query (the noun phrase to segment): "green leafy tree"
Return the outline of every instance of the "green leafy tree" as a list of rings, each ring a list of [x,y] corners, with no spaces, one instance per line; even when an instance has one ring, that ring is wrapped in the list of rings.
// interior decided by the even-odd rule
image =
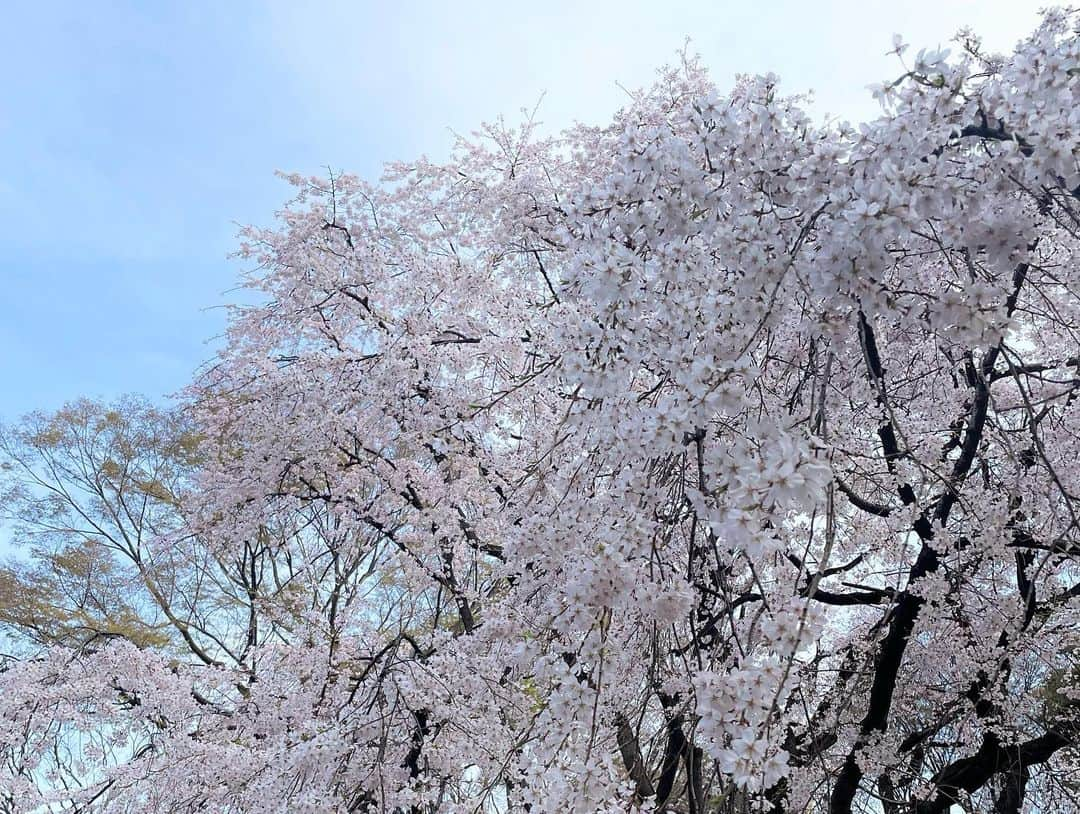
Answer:
[[[140,646],[167,647],[175,641],[183,623],[177,603],[186,566],[181,548],[167,551],[153,541],[175,538],[184,526],[179,499],[198,460],[198,435],[179,413],[159,408],[142,399],[130,397],[108,404],[80,399],[53,413],[34,412],[15,425],[0,427],[0,515],[9,525],[14,552],[0,567],[0,624],[16,642],[81,646],[104,637],[123,637]]]

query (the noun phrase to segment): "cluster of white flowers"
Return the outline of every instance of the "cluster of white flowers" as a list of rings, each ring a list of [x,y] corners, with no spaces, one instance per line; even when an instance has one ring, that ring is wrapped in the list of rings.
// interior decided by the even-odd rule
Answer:
[[[949,286],[938,297],[933,309],[933,318],[939,327],[939,332],[958,344],[966,347],[997,344],[1006,334],[1010,322],[1005,308],[1007,294],[994,284],[978,280],[961,288]]]

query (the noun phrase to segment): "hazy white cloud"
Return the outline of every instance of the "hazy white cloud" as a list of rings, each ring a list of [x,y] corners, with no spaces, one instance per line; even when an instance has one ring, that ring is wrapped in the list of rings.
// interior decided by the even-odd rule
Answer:
[[[295,94],[320,121],[335,120],[343,130],[378,135],[399,151],[379,158],[404,158],[419,150],[437,152],[451,143],[446,129],[467,130],[502,113],[513,116],[545,95],[540,118],[556,129],[575,121],[603,122],[626,98],[619,86],[634,88],[649,83],[656,69],[672,61],[688,37],[722,88],[738,73],[777,72],[789,92],[815,91],[814,111],[858,121],[877,113],[865,85],[898,75],[903,70],[895,57],[886,55],[894,32],[917,48],[945,45],[963,25],[970,25],[992,49],[1006,50],[1037,24],[1039,2],[939,0],[813,2],[786,0],[644,3],[637,0],[527,3],[466,2],[360,3],[276,3],[264,25]]]

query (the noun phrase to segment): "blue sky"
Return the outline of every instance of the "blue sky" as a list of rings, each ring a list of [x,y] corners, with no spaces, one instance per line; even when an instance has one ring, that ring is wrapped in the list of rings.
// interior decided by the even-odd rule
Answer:
[[[455,131],[534,105],[546,91],[539,118],[555,130],[576,119],[601,123],[626,98],[618,86],[639,87],[690,38],[723,89],[737,72],[776,71],[789,91],[816,90],[815,112],[858,121],[876,113],[865,85],[899,74],[896,59],[885,56],[895,31],[917,47],[940,45],[967,23],[993,48],[1006,49],[1035,26],[1039,2],[1025,0],[862,2],[726,2],[398,2],[118,2],[6,3],[0,41],[0,374],[0,421],[81,396],[108,397],[131,391],[159,398],[180,388],[209,355],[240,267],[229,258],[238,223],[267,223],[289,192],[274,170],[314,173],[326,165],[375,178],[385,161],[419,155],[445,156]]]

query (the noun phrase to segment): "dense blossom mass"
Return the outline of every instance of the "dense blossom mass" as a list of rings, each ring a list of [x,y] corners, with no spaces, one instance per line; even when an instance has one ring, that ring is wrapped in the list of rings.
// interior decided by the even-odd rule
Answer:
[[[257,305],[235,310],[225,350],[191,390],[185,417],[199,434],[197,464],[168,491],[171,519],[110,549],[145,595],[162,641],[117,632],[22,647],[0,677],[0,811],[217,812],[939,812],[1080,812],[1080,436],[1080,21],[1074,12],[1051,12],[1010,57],[986,55],[973,35],[961,34],[952,53],[895,51],[904,76],[875,89],[883,114],[861,127],[814,123],[772,76],[743,78],[724,96],[692,58],[665,72],[609,123],[542,138],[532,124],[491,126],[459,144],[449,163],[397,163],[378,186],[348,176],[290,177],[298,193],[273,229],[247,229],[242,252]],[[25,435],[23,452],[57,439]],[[78,538],[107,544],[99,527]]]

